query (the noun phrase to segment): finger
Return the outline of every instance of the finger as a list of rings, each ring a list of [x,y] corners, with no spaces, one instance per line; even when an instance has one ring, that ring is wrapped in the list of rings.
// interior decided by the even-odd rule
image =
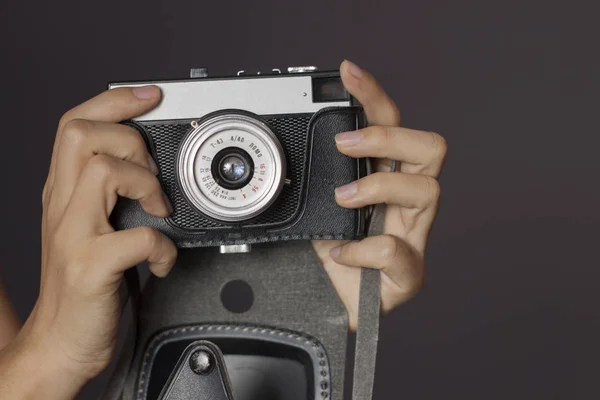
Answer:
[[[380,270],[405,294],[415,293],[421,286],[424,274],[424,265],[421,254],[403,239],[390,235],[380,235],[366,238],[359,242],[351,242],[335,248],[330,251],[330,255],[335,262],[341,264],[352,267],[366,267]]]
[[[94,155],[103,154],[128,161],[137,165],[151,170],[154,174],[158,174],[158,169],[148,152],[144,141],[139,133],[134,129],[125,125],[81,119],[75,119],[68,122],[63,129],[61,142],[59,149],[60,155],[56,165],[57,174],[55,180],[53,190],[53,201],[60,203],[59,209],[63,209],[70,197],[82,170],[86,164]]]
[[[132,163],[104,155],[97,155],[90,160],[85,167],[75,188],[65,214],[65,219],[74,218],[73,225],[81,225],[83,229],[95,231],[97,233],[107,233],[110,229],[108,218],[120,196],[139,201],[144,210],[150,214],[160,217],[167,217],[172,211],[172,207],[163,192],[157,177],[148,170]]]
[[[369,123],[373,125],[399,126],[401,121],[400,111],[395,103],[383,89],[373,76],[369,73],[348,60],[344,60],[340,67],[340,72],[342,80],[347,90],[352,96],[358,100],[363,107]]]
[[[54,145],[49,175],[44,190],[44,199],[53,185],[56,166],[56,159],[60,157],[58,149],[62,138],[62,132],[65,125],[70,121],[76,119],[80,119],[93,120],[105,122],[121,122],[135,117],[141,115],[155,107],[160,101],[161,93],[159,88],[155,86],[144,86],[133,88],[119,88],[108,90],[85,102],[75,107],[63,115],[59,123]]]
[[[160,100],[161,92],[159,88],[151,85],[132,88],[125,87],[108,90],[77,106],[64,114],[59,124],[59,132],[65,124],[74,119],[84,119],[115,123],[130,119],[143,114],[156,106]]]
[[[383,159],[385,158],[412,164],[421,168],[414,169],[415,173],[421,173],[436,177],[438,176],[447,153],[447,145],[445,139],[437,133],[420,131],[404,128],[388,126],[372,126],[355,131],[340,133],[335,138],[338,149],[342,153],[354,158],[371,157]]]
[[[406,208],[427,209],[437,204],[440,193],[440,187],[438,181],[431,177],[422,175],[386,172],[378,172],[344,186],[338,187],[335,191],[336,201],[340,206],[348,208],[360,208],[365,206],[383,203],[391,205],[396,205]]]
[[[100,236],[97,240],[94,246],[94,250],[102,254],[98,257],[102,260],[102,264],[99,268],[107,269],[114,275],[118,277],[127,269],[147,260],[152,273],[159,277],[164,277],[170,272],[176,260],[177,254],[177,248],[171,240],[161,233],[149,227],[138,227],[127,230],[119,231]]]

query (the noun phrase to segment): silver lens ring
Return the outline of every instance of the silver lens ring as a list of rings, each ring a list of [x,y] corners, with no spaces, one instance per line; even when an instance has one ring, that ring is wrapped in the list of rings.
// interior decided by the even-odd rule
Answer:
[[[277,137],[265,123],[244,114],[223,114],[204,121],[185,137],[180,147],[177,161],[178,177],[181,190],[194,208],[212,218],[227,222],[238,222],[253,218],[265,211],[277,198],[283,187],[286,174],[286,164],[283,149]],[[214,173],[213,163],[219,154],[227,154],[229,148],[234,152],[242,151],[250,157],[253,165],[252,177],[244,187],[232,189],[221,186],[218,177]]]

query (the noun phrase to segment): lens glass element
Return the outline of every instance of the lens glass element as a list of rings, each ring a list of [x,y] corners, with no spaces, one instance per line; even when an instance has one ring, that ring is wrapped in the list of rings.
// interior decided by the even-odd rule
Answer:
[[[243,160],[236,156],[229,156],[222,161],[221,166],[221,173],[226,180],[233,181],[237,181],[241,179],[247,169],[247,167]]]
[[[232,145],[221,150],[212,158],[211,165],[212,178],[217,185],[224,189],[233,190],[241,190],[251,181],[254,176],[254,163],[251,156],[243,149]]]

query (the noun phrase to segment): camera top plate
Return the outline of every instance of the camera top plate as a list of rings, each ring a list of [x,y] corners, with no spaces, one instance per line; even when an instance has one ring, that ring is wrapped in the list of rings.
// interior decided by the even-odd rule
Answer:
[[[156,108],[134,119],[139,122],[148,122],[199,118],[209,113],[224,109],[237,109],[246,110],[259,115],[276,115],[314,113],[324,108],[352,106],[354,101],[343,86],[339,71],[320,71],[313,67],[290,67],[286,73],[276,68],[269,74],[256,73],[256,75],[242,74],[231,76],[210,77],[206,68],[196,68],[191,71],[192,78],[137,81],[111,82],[108,89],[149,85],[157,85],[163,91],[163,100]]]

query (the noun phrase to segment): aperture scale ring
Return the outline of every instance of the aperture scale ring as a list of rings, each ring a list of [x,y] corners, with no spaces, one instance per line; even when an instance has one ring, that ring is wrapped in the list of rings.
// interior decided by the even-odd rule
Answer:
[[[230,113],[209,118],[199,124],[195,121],[191,124],[193,129],[185,137],[180,146],[177,161],[178,180],[183,195],[196,210],[214,219],[226,222],[239,222],[256,217],[273,204],[283,188],[286,174],[286,164],[283,149],[278,139],[269,126],[256,118],[244,114]],[[242,189],[233,191],[220,187],[209,172],[213,156],[219,151],[228,147],[237,147],[249,153],[252,157],[256,173],[247,186]]]

